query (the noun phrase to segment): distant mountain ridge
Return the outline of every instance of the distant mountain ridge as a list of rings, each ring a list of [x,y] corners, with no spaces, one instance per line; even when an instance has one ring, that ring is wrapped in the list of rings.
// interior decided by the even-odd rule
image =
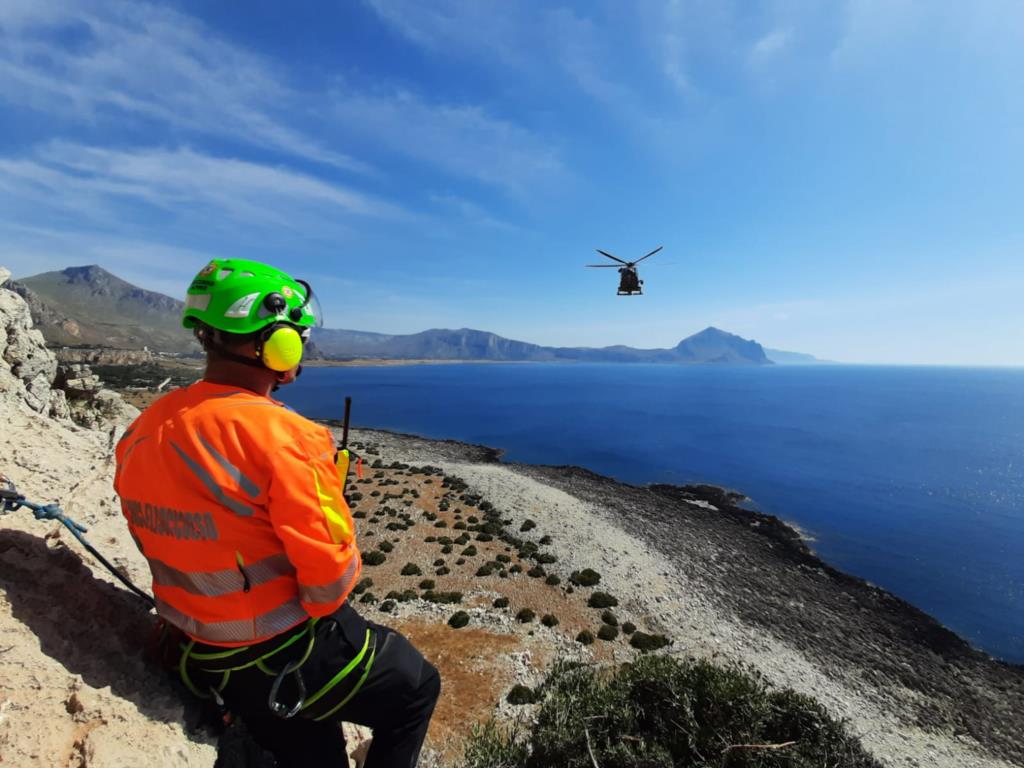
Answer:
[[[95,264],[39,274],[10,283],[10,287],[25,298],[32,312],[35,323],[49,343],[64,346],[90,345],[126,349],[140,349],[144,347],[169,352],[184,352],[197,349],[190,334],[179,324],[184,303],[160,293],[138,288]]]
[[[484,331],[469,329],[430,329],[419,333],[399,335],[340,329],[314,329],[311,353],[330,359],[360,358],[556,362],[632,362],[690,364],[772,365],[772,361],[760,344],[710,326],[667,349],[639,349],[621,345],[599,348],[577,347],[548,347],[506,338]],[[28,300],[35,320],[49,343],[59,345],[88,345],[173,352],[198,351],[190,334],[179,325],[184,302],[136,287],[95,264],[39,274],[19,281],[11,286]]]
[[[601,348],[573,347],[549,347],[508,339],[492,333],[466,328],[456,330],[434,329],[407,335],[389,335],[337,329],[316,329],[313,338],[318,350],[328,358],[363,357],[399,359],[472,360],[549,362],[560,361],[596,362],[715,363],[765,365],[771,363],[759,343],[710,327],[681,341],[676,347],[669,349],[639,349],[621,345]]]

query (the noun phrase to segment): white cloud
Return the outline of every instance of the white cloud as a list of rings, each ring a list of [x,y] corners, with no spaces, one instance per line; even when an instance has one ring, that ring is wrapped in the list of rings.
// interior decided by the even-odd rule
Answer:
[[[792,31],[788,29],[775,29],[762,37],[752,46],[752,54],[755,59],[763,61],[771,58],[779,54],[787,48],[792,38]]]
[[[410,91],[399,90],[383,95],[337,94],[330,109],[334,117],[352,126],[391,151],[441,169],[448,173],[499,187],[521,198],[529,198],[547,186],[566,177],[567,172],[556,149],[538,135],[512,122],[491,116],[478,106],[429,103]]]
[[[272,231],[287,231],[306,240],[339,235],[354,216],[410,221],[414,216],[385,201],[291,170],[205,154],[189,149],[168,150],[157,148],[114,150],[57,142],[41,147],[26,159],[0,159],[0,207],[17,215],[24,223],[45,222],[49,227],[61,223],[72,232],[88,226],[114,231],[146,231],[146,227],[181,227],[198,237],[225,235],[251,239]]]
[[[84,124],[106,121],[112,124],[127,117],[239,141],[345,169],[366,172],[368,165],[315,141],[285,122],[288,116],[310,112],[315,106],[311,98],[284,83],[263,60],[222,40],[194,20],[175,11],[147,3],[85,0],[23,0],[0,4],[0,99]]]

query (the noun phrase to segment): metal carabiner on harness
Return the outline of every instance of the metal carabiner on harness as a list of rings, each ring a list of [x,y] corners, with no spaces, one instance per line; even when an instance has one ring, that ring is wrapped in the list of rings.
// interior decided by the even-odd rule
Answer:
[[[305,703],[306,690],[300,669],[306,658],[302,658],[287,663],[276,676],[271,688],[268,699],[268,708],[276,715],[284,719],[289,719],[295,716],[303,707]],[[284,679],[288,674],[293,674],[296,680],[299,693],[296,703],[290,708],[277,701],[277,694]]]

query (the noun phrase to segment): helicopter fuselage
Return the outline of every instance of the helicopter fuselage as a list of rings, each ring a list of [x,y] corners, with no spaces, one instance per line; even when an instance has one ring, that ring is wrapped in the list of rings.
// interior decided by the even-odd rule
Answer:
[[[643,281],[639,279],[638,273],[636,269],[631,267],[622,267],[618,269],[620,276],[620,283],[618,288],[617,295],[642,295],[642,291]]]

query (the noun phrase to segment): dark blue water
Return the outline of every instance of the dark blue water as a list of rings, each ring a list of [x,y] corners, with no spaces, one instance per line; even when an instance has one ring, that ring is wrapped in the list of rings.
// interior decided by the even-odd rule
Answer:
[[[830,563],[888,589],[931,614],[982,649],[1010,661],[1024,660],[1024,370],[866,367],[680,367],[645,365],[469,365],[307,369],[298,383],[281,393],[286,401],[308,416],[341,418],[343,396],[354,396],[353,424],[502,447],[509,459],[532,463],[579,465],[632,483],[705,481],[742,490],[763,510],[795,523],[814,538],[813,548]]]

